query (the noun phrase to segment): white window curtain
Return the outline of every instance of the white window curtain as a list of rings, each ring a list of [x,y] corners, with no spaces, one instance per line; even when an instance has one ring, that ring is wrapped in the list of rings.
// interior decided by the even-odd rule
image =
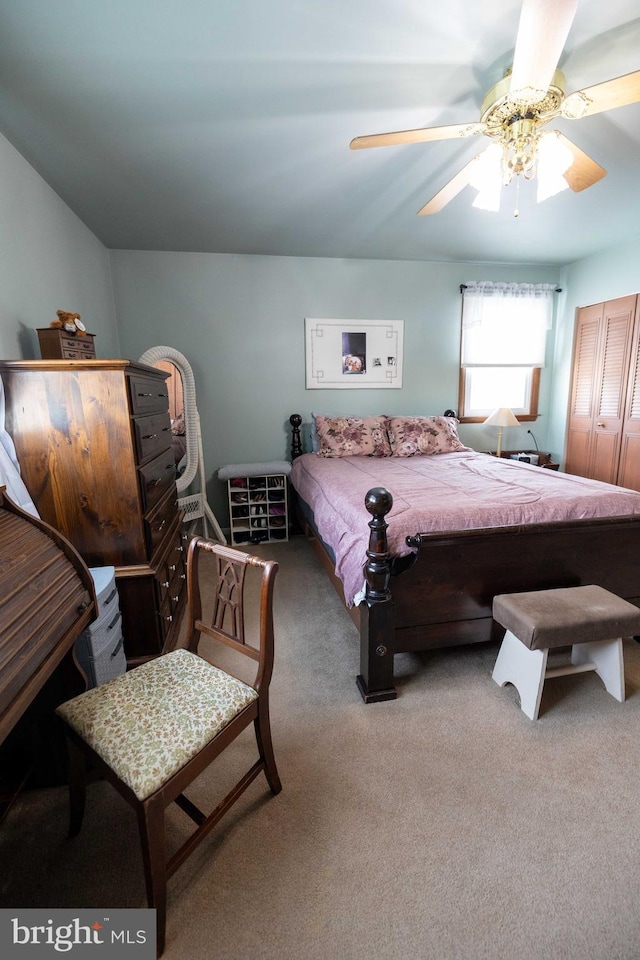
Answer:
[[[532,284],[498,283],[484,281],[467,285],[463,290],[462,335],[462,366],[544,366],[547,332],[552,326],[555,284]]]

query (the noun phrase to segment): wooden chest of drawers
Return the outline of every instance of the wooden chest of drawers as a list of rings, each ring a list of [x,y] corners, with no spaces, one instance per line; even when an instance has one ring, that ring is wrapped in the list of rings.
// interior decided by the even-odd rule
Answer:
[[[87,333],[83,335],[71,334],[60,328],[37,328],[42,359],[91,359],[95,357],[94,335]]]
[[[6,394],[6,427],[14,441],[24,481],[41,517],[65,535],[74,545],[89,566],[114,565],[122,613],[125,651],[130,664],[159,653],[166,639],[173,637],[185,599],[185,536],[178,508],[165,373],[127,360],[0,361],[0,371]]]

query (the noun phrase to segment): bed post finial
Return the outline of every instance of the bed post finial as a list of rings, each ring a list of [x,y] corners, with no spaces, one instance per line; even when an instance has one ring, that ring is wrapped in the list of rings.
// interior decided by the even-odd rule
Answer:
[[[292,414],[289,419],[292,428],[291,451],[291,460],[293,461],[303,453],[300,428],[302,421],[302,417],[297,414]]]
[[[390,511],[393,505],[393,498],[389,491],[382,487],[377,487],[369,490],[365,497],[365,507],[372,516],[372,520],[368,524],[370,529],[369,544],[364,569],[367,597],[376,602],[388,601],[391,596],[389,585],[391,572],[386,531],[388,527],[385,517]]]
[[[391,493],[383,487],[369,489],[365,497],[365,507],[372,517],[369,523],[370,532],[367,559],[363,567],[365,579],[365,600],[360,606],[361,613],[360,628],[360,663],[361,673],[356,680],[365,703],[393,699],[397,696],[393,679],[394,645],[394,610],[389,583],[391,575],[391,557],[388,548],[386,516],[394,505]]]

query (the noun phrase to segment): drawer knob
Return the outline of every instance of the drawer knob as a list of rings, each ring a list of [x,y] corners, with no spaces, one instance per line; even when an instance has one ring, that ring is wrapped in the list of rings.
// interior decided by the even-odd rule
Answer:
[[[172,615],[168,615],[164,617],[165,621],[166,621],[169,623],[170,623],[174,620],[173,619]]]
[[[170,586],[170,582],[168,580],[163,582],[162,582],[161,586],[166,589]]]
[[[174,565],[169,565],[169,568],[171,572],[174,572],[176,569],[176,564],[172,564]]]

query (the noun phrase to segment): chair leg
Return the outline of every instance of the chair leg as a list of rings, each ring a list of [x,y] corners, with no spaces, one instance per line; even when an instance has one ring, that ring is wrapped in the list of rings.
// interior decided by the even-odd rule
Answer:
[[[70,804],[69,827],[69,837],[74,837],[79,834],[82,824],[84,815],[86,798],[86,761],[85,754],[77,745],[67,738],[67,749],[69,764],[68,774],[69,778],[69,796]]]
[[[268,708],[268,704],[262,702],[254,723],[254,727],[259,754],[265,765],[265,776],[273,794],[277,794],[281,791],[282,787],[277,768],[273,749]]]
[[[593,663],[597,674],[603,682],[606,690],[616,699],[620,702],[625,702],[625,683],[622,638],[604,641],[588,642],[577,644],[572,647],[571,659],[573,664]]]
[[[543,690],[548,654],[548,650],[529,650],[514,634],[507,630],[497,657],[492,676],[495,682],[502,686],[508,682],[515,686],[519,694],[521,709],[532,720],[537,720]]]
[[[137,813],[144,868],[148,906],[156,909],[157,937],[157,955],[159,958],[165,949],[167,894],[167,859],[165,845],[164,808],[144,801],[137,808]]]

